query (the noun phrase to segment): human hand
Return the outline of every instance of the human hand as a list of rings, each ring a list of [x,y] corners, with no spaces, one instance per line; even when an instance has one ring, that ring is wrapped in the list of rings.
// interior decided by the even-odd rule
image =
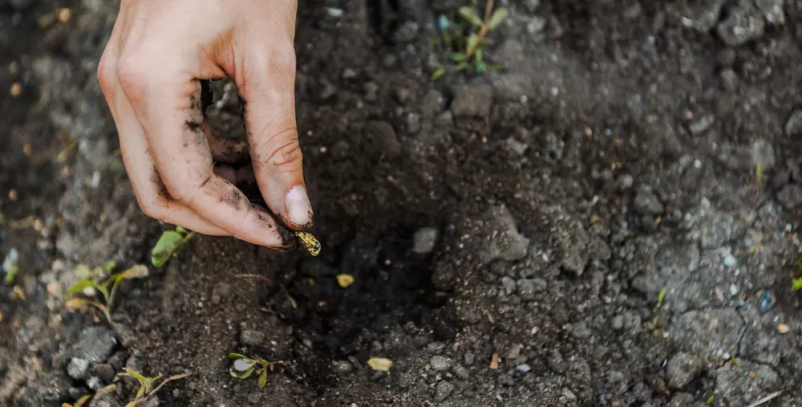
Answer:
[[[215,171],[211,146],[220,146],[225,143],[213,137],[210,126],[203,120],[200,79],[232,77],[246,104],[245,118],[248,129],[251,158],[258,187],[271,211],[280,216],[288,228],[302,230],[312,225],[312,212],[306,192],[302,170],[302,154],[299,146],[294,107],[295,56],[293,44],[297,4],[295,0],[238,0],[122,0],[116,23],[99,65],[98,78],[118,130],[123,159],[140,207],[148,216],[204,234],[230,235],[255,244],[273,247],[285,247],[274,220],[264,209],[252,205],[242,191]]]

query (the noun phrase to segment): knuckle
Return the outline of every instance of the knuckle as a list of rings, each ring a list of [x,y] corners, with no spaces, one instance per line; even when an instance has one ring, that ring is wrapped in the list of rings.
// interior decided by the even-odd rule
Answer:
[[[140,88],[148,79],[148,67],[140,61],[148,60],[146,58],[142,58],[127,56],[120,59],[120,60],[115,73],[118,81],[122,89],[129,91]]]
[[[294,172],[302,169],[302,152],[299,145],[297,131],[294,127],[280,132],[269,139],[263,146],[264,152],[259,154],[260,162],[263,167],[271,167],[279,172]]]
[[[102,57],[97,70],[97,78],[102,90],[106,95],[110,95],[112,90],[114,86],[115,81],[114,68],[108,60],[106,56]]]
[[[290,46],[286,47],[279,47],[254,53],[256,55],[249,60],[252,64],[253,71],[256,73],[268,72],[273,76],[283,77],[295,74],[296,66],[296,57],[294,49]]]

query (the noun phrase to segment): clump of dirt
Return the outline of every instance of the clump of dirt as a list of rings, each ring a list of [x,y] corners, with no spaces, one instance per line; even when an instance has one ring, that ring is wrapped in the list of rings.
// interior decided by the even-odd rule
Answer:
[[[0,131],[0,257],[16,248],[20,272],[13,285],[0,287],[0,404],[61,406],[116,382],[117,391],[97,398],[92,405],[124,405],[136,391],[135,383],[117,376],[126,366],[151,376],[189,374],[158,392],[158,405],[653,406],[748,405],[769,396],[776,405],[797,406],[802,356],[799,294],[792,292],[790,274],[798,273],[800,188],[800,100],[799,4],[793,1],[673,2],[496,1],[511,12],[484,50],[503,69],[482,74],[452,73],[432,83],[429,77],[449,58],[432,45],[437,15],[455,16],[461,1],[304,1],[299,6],[297,36],[297,121],[321,254],[277,253],[228,238],[194,237],[178,257],[146,279],[122,283],[113,330],[97,315],[66,312],[63,304],[76,264],[143,264],[164,226],[141,215],[118,154],[115,129],[93,75],[116,14],[113,3],[8,0],[0,10],[0,89],[17,89],[0,97],[5,124]],[[212,83],[207,117],[219,137],[246,140],[236,88],[222,81]],[[280,363],[264,387],[229,375],[232,352]],[[366,364],[374,356],[394,361],[389,371],[375,371]],[[63,6],[71,9],[69,21],[46,20]],[[352,275],[355,283],[342,288],[337,276]]]

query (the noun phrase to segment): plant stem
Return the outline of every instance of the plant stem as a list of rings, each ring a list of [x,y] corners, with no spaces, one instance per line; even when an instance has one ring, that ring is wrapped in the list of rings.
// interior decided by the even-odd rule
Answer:
[[[469,61],[472,55],[479,46],[482,41],[486,35],[488,31],[488,23],[492,12],[494,0],[487,0],[485,10],[485,16],[477,36],[476,46],[472,47],[469,43],[465,53],[464,61]]]

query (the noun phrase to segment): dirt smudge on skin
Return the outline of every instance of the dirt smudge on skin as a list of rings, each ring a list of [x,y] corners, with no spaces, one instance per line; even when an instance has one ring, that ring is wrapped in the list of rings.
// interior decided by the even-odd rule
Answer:
[[[151,175],[149,179],[156,189],[158,195],[162,198],[168,201],[172,201],[172,198],[167,189],[157,169],[154,166],[151,171]]]

